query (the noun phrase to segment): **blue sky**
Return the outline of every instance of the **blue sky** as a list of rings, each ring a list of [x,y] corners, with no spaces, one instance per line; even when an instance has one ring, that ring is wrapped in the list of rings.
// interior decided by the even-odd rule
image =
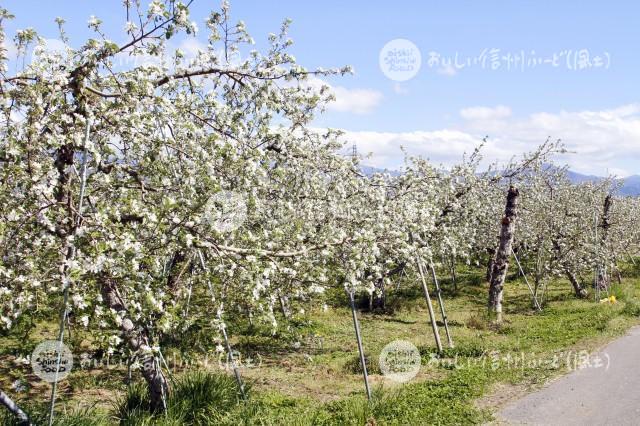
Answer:
[[[502,161],[523,151],[529,150],[548,136],[562,139],[574,153],[558,159],[583,173],[626,175],[640,173],[640,89],[638,85],[640,33],[640,1],[446,1],[315,1],[238,1],[231,1],[233,18],[244,20],[260,48],[269,32],[276,32],[285,16],[293,19],[291,35],[295,42],[292,51],[302,65],[310,67],[353,65],[355,76],[327,80],[335,89],[338,102],[315,124],[345,129],[349,140],[357,143],[360,152],[372,152],[369,164],[382,167],[398,167],[402,161],[401,146],[411,153],[423,155],[446,165],[453,163],[486,135],[491,136],[485,157]],[[106,32],[116,41],[122,37],[125,18],[120,1],[57,1],[53,9],[50,2],[31,0],[4,0],[3,5],[17,16],[9,26],[9,33],[18,28],[34,27],[46,38],[56,38],[55,16],[65,17],[72,42],[90,35],[86,22],[91,14],[103,19]],[[430,52],[463,60],[489,49],[499,49],[499,57],[525,52],[527,57],[550,58],[555,54],[561,57],[559,66],[541,65],[508,71],[504,64],[497,70],[475,65],[461,69],[427,66]],[[398,38],[408,39],[416,45],[422,56],[422,67],[413,79],[400,83],[388,79],[381,70],[378,61],[380,50],[389,41]],[[582,49],[606,59],[606,65],[580,70],[568,70],[564,57]],[[191,16],[201,27],[200,39],[205,40],[203,20],[220,2],[195,0]]]

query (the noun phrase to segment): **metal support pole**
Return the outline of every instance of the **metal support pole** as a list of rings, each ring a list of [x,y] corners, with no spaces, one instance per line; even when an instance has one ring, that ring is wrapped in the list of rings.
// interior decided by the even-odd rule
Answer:
[[[243,399],[246,399],[246,394],[244,384],[241,377],[239,370],[234,359],[231,346],[228,337],[226,330],[226,327],[222,319],[220,312],[218,312],[217,318],[218,318],[225,343],[226,348],[231,362],[235,378],[241,393]],[[203,270],[208,272],[208,269],[205,263],[204,258],[200,249],[196,250]],[[215,295],[213,289],[209,280],[207,279],[207,285],[212,298],[212,302],[216,303],[215,302]]]
[[[519,270],[525,281],[528,287],[533,299],[534,305],[538,311],[542,311],[541,307],[538,301],[534,291],[528,280],[527,276],[525,274],[517,256],[513,250],[513,247],[512,249],[512,253],[515,259],[518,266]]]
[[[434,266],[430,261],[429,266],[434,284],[435,285],[436,293],[438,301],[442,316],[449,347],[451,348],[455,347],[449,330],[448,321],[441,293],[441,290],[437,278],[436,272]]]
[[[370,402],[371,399],[371,393],[369,383],[365,356],[361,337],[359,324],[355,307],[354,297],[352,291],[347,290],[348,295],[351,309],[353,322],[357,341],[360,358],[367,397]]]
[[[231,347],[226,331],[226,327],[219,315],[218,317],[221,322],[221,328],[227,349],[234,373],[237,382],[243,399],[246,399],[246,395],[244,385],[242,380],[238,369],[234,359]]]
[[[435,316],[426,281],[422,265],[419,259],[416,259],[419,273],[421,278],[422,287],[427,304],[429,315],[434,336],[438,352],[442,353],[443,349],[438,330]]]
[[[32,426],[33,424],[30,420],[27,414],[6,394],[0,389],[0,404],[5,406],[5,408],[15,416],[17,420],[17,424],[21,426]]]
[[[49,414],[48,425],[51,426],[54,420],[54,412],[57,395],[58,376],[61,362],[61,355],[64,338],[65,322],[68,318],[69,281],[68,276],[68,267],[64,266],[63,273],[67,279],[63,282],[63,309],[61,314],[58,337],[57,353],[57,357],[55,374],[51,392]],[[86,148],[88,144],[90,135],[91,120],[87,118],[85,129],[83,148],[83,155],[80,178],[80,190],[76,216],[72,235],[76,236],[82,223],[82,213],[87,181],[88,154]],[[74,260],[76,253],[75,241],[67,247],[66,260]]]

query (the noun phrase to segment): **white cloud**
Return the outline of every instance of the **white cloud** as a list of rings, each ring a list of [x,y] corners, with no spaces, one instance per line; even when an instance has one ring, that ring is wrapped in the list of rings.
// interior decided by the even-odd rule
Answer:
[[[369,89],[348,89],[340,86],[332,87],[336,100],[329,104],[328,108],[340,112],[350,112],[356,114],[366,114],[370,112],[381,102],[383,95],[377,91]]]
[[[421,156],[430,159],[435,162],[450,165],[458,161],[466,151],[480,143],[481,139],[459,130],[444,129],[435,131],[419,131],[395,133],[391,132],[383,132],[361,131],[357,132],[345,131],[345,140],[357,144],[358,151],[365,155],[371,153],[371,157],[365,160],[366,164],[376,167],[394,169],[398,168],[402,165],[404,156],[402,151],[403,147],[408,154]]]
[[[482,106],[465,108],[460,111],[460,115],[467,120],[489,120],[502,119],[507,118],[511,116],[511,108],[501,105],[499,105],[495,107],[486,107]]]
[[[329,91],[334,94],[336,100],[328,104],[327,109],[340,112],[347,112],[360,115],[370,113],[379,105],[383,98],[383,94],[378,91],[370,89],[363,89],[359,88],[351,89],[340,86],[333,86],[325,81],[315,77],[310,77],[305,83],[310,86],[318,89],[324,85],[329,87]]]
[[[404,156],[401,146],[411,155],[420,155],[438,164],[449,166],[460,161],[464,153],[471,153],[481,142],[485,134],[490,136],[482,152],[487,163],[496,161],[504,162],[513,157],[533,150],[548,138],[561,139],[570,152],[557,157],[556,162],[568,164],[575,171],[586,174],[605,175],[609,173],[625,176],[640,173],[640,104],[631,104],[610,110],[549,113],[545,112],[535,113],[521,119],[511,118],[511,110],[506,107],[487,108],[483,107],[463,109],[468,120],[455,127],[433,131],[387,132],[357,132],[347,131],[345,137],[351,143],[356,143],[360,153],[372,153],[371,157],[363,162],[376,167],[387,168],[397,168],[402,165]]]

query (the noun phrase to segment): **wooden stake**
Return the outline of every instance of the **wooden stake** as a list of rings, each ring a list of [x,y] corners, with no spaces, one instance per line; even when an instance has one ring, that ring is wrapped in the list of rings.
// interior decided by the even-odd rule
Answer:
[[[360,358],[367,397],[370,402],[371,399],[371,393],[368,378],[365,356],[361,337],[359,324],[355,307],[353,292],[347,290],[348,295],[351,309],[353,322],[357,341]]]

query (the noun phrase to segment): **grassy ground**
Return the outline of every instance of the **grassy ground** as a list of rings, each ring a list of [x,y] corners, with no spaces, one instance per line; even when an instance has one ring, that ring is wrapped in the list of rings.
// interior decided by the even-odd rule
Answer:
[[[445,301],[456,346],[440,356],[436,353],[425,304],[416,285],[405,283],[400,291],[389,298],[394,314],[360,313],[363,340],[368,357],[374,394],[372,402],[366,403],[350,312],[341,303],[342,294],[328,295],[331,308],[296,315],[278,339],[272,336],[270,330],[238,323],[233,338],[234,347],[241,353],[242,375],[251,386],[248,402],[239,402],[233,380],[219,379],[220,367],[217,360],[176,348],[167,350],[165,355],[177,381],[169,415],[160,419],[152,419],[134,402],[142,399],[140,387],[134,387],[126,400],[126,369],[118,367],[74,371],[61,387],[62,395],[58,410],[63,424],[112,424],[124,418],[124,424],[185,424],[337,425],[476,424],[490,421],[497,406],[506,400],[573,368],[586,354],[637,324],[640,311],[640,279],[629,278],[613,289],[619,303],[607,304],[575,299],[568,283],[560,281],[549,284],[543,313],[532,310],[527,288],[523,282],[512,279],[507,283],[505,293],[505,322],[500,326],[493,325],[484,315],[487,288],[478,278],[478,271],[461,272],[459,291],[445,291]],[[0,338],[0,387],[6,391],[18,381],[26,387],[22,392],[9,391],[35,412],[42,411],[49,387],[30,374],[28,366],[16,364],[14,355],[19,348],[26,354],[37,341],[54,335],[52,327],[39,323],[27,336],[12,335]],[[396,339],[412,341],[420,350],[423,364],[419,373],[409,384],[398,385],[381,377],[377,364],[377,356],[385,345]],[[196,379],[183,372],[197,369],[214,373]],[[184,367],[184,356],[199,362],[199,367]],[[201,413],[200,418],[185,413]]]

